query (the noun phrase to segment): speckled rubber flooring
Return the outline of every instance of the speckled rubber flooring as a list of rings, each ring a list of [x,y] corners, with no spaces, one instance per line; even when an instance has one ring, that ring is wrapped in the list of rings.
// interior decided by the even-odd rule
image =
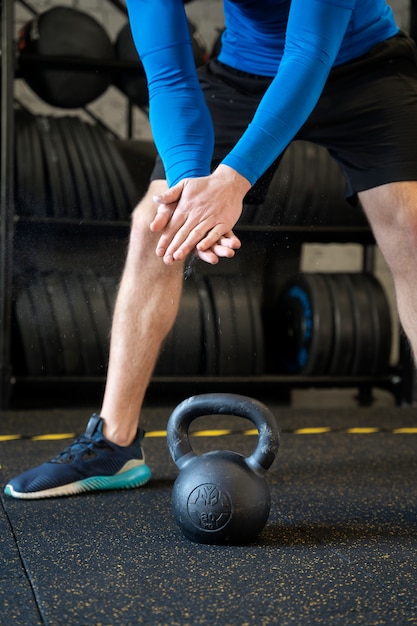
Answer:
[[[417,409],[390,407],[343,409],[273,408],[282,432],[280,455],[266,475],[271,488],[272,502],[269,520],[258,540],[249,546],[224,547],[195,544],[184,538],[173,517],[170,497],[177,470],[170,456],[164,436],[155,436],[165,428],[170,408],[146,408],[141,425],[151,433],[144,445],[154,478],[141,489],[119,492],[105,492],[52,500],[18,501],[2,495],[0,511],[0,624],[25,626],[164,625],[223,625],[368,626],[417,624]],[[68,442],[32,436],[83,432],[88,416],[85,411],[43,411],[0,413],[0,473],[2,486],[11,476],[53,456]],[[197,452],[225,447],[250,455],[257,437],[241,434],[249,422],[233,421],[234,434],[191,438]],[[230,428],[232,423],[228,417],[197,421],[198,428]],[[5,437],[16,434],[19,439]]]

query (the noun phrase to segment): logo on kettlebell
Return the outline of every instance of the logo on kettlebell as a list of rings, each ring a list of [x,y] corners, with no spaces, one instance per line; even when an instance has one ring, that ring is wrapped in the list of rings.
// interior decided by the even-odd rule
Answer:
[[[228,522],[232,515],[232,506],[231,499],[228,493],[217,485],[210,483],[198,485],[190,494],[187,501],[187,510],[190,518],[195,526],[206,531],[217,531],[224,527]]]

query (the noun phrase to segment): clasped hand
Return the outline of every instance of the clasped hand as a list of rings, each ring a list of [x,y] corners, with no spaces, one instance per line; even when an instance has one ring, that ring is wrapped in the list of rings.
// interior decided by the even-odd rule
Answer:
[[[154,197],[154,201],[159,205],[155,217],[150,226],[151,231],[161,233],[155,253],[162,258],[167,265],[171,265],[176,261],[182,261],[192,252],[202,260],[211,264],[216,264],[220,257],[231,258],[242,244],[232,230],[242,211],[242,199],[250,187],[250,183],[243,177],[227,166],[221,164],[210,176],[198,178],[186,178],[165,192]]]

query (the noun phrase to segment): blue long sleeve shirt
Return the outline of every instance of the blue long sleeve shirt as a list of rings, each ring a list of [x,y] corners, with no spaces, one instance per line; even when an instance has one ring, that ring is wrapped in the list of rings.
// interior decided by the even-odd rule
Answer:
[[[233,168],[254,184],[285,148],[310,115],[320,96],[332,67],[346,62],[364,54],[376,44],[396,34],[398,30],[391,10],[384,0],[224,0],[225,29],[219,60],[239,70],[273,78],[251,122],[236,145],[222,162]],[[205,176],[209,174],[214,142],[213,126],[196,74],[183,0],[126,0],[133,37],[147,76],[150,100],[149,105],[150,122],[155,142],[164,164],[169,186],[186,177]]]

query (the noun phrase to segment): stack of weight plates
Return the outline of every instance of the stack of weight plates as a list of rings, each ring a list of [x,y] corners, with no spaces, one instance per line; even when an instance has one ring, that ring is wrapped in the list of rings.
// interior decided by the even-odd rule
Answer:
[[[363,226],[367,224],[365,216],[360,207],[353,207],[345,200],[345,180],[338,165],[325,148],[307,141],[295,141],[289,145],[271,181],[263,204],[259,206],[252,218],[252,222],[261,225],[316,226]]]
[[[15,289],[13,366],[18,375],[35,376],[104,376],[107,364],[109,334],[118,281],[116,277],[105,276],[91,270],[82,273],[54,270],[45,272],[28,272],[17,277]],[[203,278],[192,275],[186,278],[177,319],[163,346],[155,371],[155,376],[197,376],[202,375],[240,376],[261,374],[264,367],[263,333],[259,300],[254,289],[243,278],[215,275]]]
[[[14,312],[16,340],[15,344],[19,349],[13,351],[14,368],[17,374],[33,376],[103,376],[107,365],[108,338],[117,283],[116,279],[101,276],[93,272],[74,273],[54,271],[22,274],[16,280],[15,307]]]
[[[16,110],[15,190],[16,212],[20,216],[64,218],[87,220],[128,220],[131,212],[143,191],[136,188],[131,175],[114,141],[101,127],[87,123],[74,116],[55,117],[44,115],[33,115],[25,111]]]
[[[384,290],[374,275],[367,273],[304,273],[289,280],[279,296],[275,312],[276,331],[269,344],[273,347],[278,371],[289,374],[343,376],[370,376],[383,374],[387,371],[391,351],[392,323],[389,305]]]
[[[254,285],[242,276],[213,274],[209,276],[190,276],[185,280],[179,313],[174,326],[165,343],[155,370],[155,375],[198,375],[229,376],[249,376],[262,374],[264,370],[264,345],[260,301]]]

